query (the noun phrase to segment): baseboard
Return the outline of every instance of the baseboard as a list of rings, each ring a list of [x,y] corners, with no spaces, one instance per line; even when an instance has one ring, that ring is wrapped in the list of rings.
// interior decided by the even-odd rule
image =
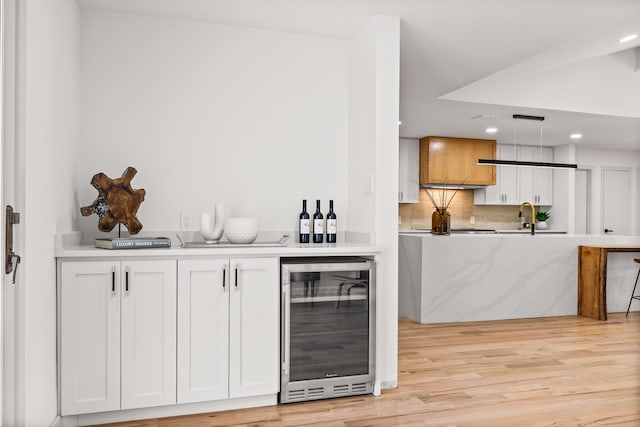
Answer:
[[[240,409],[262,406],[277,405],[277,395],[273,394],[246,398],[228,399],[217,401],[203,402],[163,406],[157,407],[125,410],[96,413],[62,417],[64,423],[59,427],[71,427],[120,422],[138,420],[152,418],[158,418],[221,411],[225,410]]]
[[[58,414],[52,421],[49,425],[49,427],[63,427],[61,418]]]

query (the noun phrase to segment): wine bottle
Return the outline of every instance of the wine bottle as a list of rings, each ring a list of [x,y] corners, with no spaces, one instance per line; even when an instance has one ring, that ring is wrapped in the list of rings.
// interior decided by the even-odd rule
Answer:
[[[316,208],[315,212],[313,216],[313,243],[322,243],[323,241],[324,229],[324,225],[323,216],[320,209],[320,200],[316,200]]]
[[[310,217],[307,211],[307,201],[303,199],[303,205],[301,213],[299,215],[299,243],[309,243],[310,233]]]
[[[329,200],[329,210],[326,216],[326,222],[327,243],[336,243],[337,231],[337,218],[334,212],[333,207],[333,200]]]

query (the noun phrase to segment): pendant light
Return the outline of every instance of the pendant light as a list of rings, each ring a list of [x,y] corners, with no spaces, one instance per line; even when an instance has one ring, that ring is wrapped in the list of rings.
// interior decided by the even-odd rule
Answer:
[[[477,164],[494,165],[503,165],[516,166],[535,167],[564,168],[577,168],[577,164],[564,163],[544,162],[509,160],[485,159],[479,159]],[[540,150],[542,147],[542,123],[545,119],[544,116],[536,116],[515,114],[512,116],[514,120],[522,119],[520,120],[532,120],[540,122]],[[514,127],[514,147],[517,147],[517,127]]]

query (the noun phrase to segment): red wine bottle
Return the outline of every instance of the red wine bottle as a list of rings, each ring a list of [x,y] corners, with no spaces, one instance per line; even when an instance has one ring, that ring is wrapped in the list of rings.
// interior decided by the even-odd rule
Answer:
[[[334,212],[333,207],[333,200],[329,200],[329,211],[326,216],[326,225],[327,243],[336,243],[337,239],[337,218]]]
[[[316,210],[313,216],[313,243],[322,243],[323,241],[324,229],[324,225],[323,216],[320,209],[320,200],[316,200]]]
[[[303,205],[301,213],[299,215],[299,243],[309,243],[310,233],[310,217],[307,211],[307,201],[303,199]]]

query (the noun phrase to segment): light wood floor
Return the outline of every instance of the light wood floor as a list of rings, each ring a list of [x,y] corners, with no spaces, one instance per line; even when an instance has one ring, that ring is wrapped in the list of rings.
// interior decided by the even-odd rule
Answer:
[[[384,391],[380,397],[363,396],[197,415],[112,424],[119,427],[283,426],[489,426],[493,427],[536,426],[640,426],[640,312],[625,314],[609,314],[609,321],[598,321],[575,316],[535,319],[430,325],[421,325],[402,319],[399,324],[399,388]]]

